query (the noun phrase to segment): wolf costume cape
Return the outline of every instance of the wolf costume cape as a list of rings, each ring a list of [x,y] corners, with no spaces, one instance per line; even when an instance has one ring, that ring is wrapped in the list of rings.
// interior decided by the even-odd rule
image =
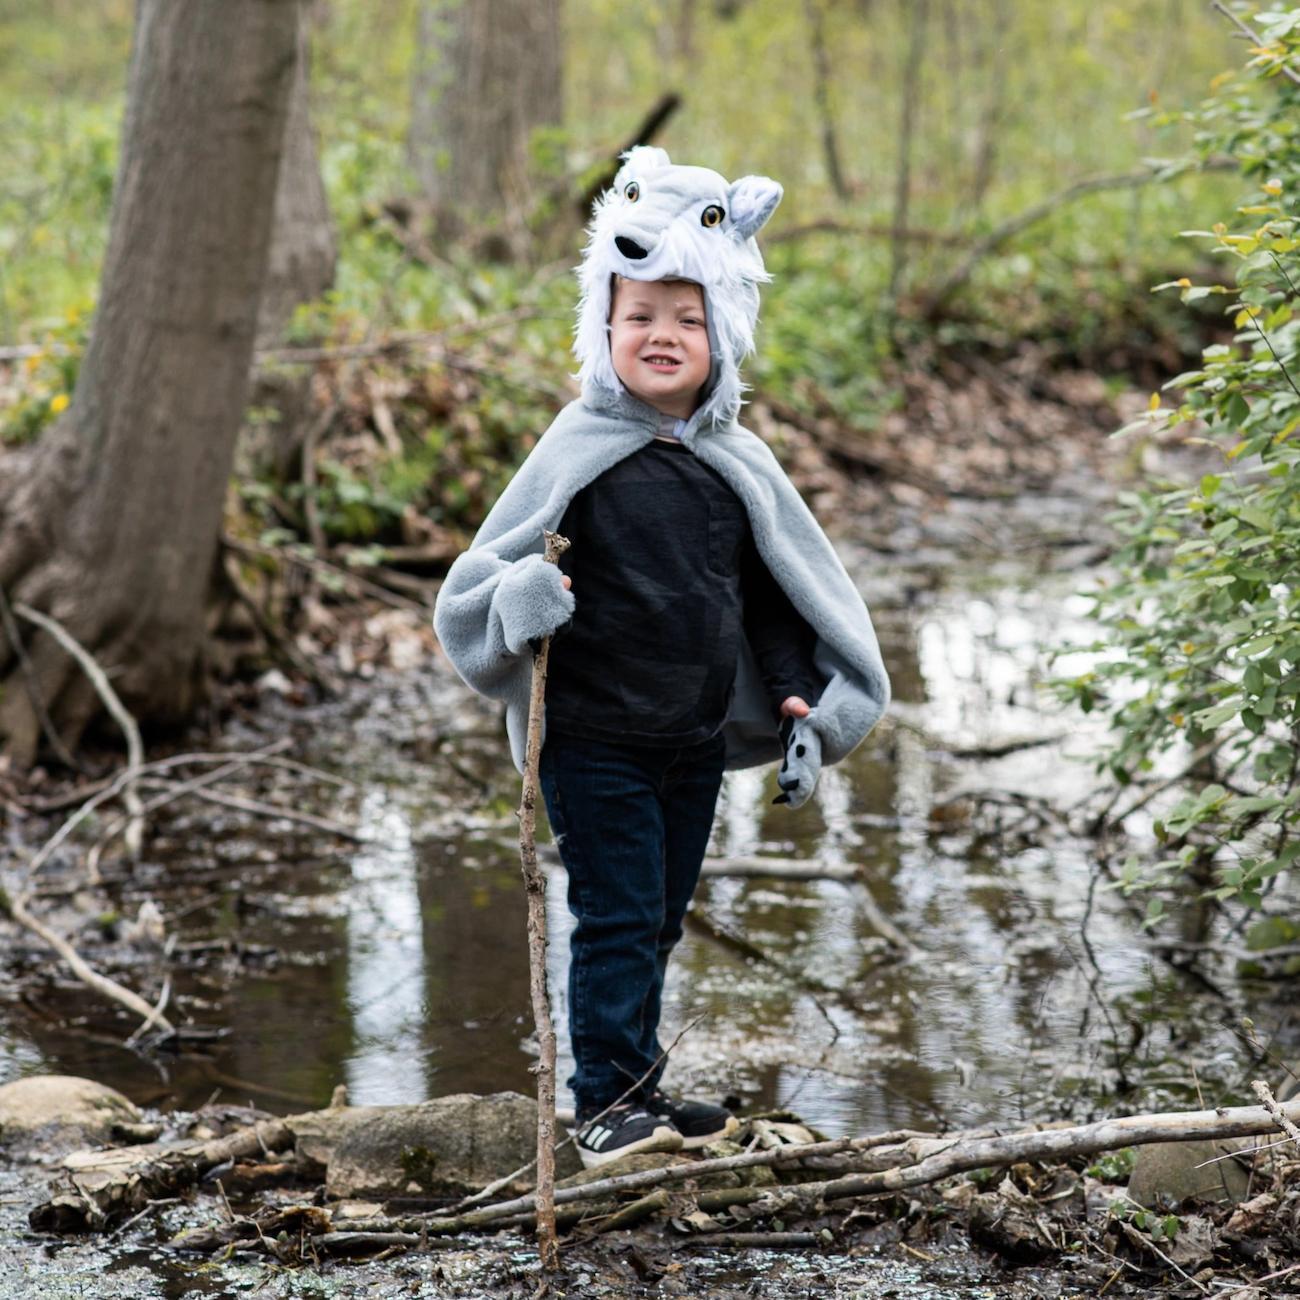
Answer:
[[[580,272],[582,289],[575,346],[583,395],[561,411],[498,499],[469,548],[452,565],[437,598],[434,621],[439,640],[458,673],[479,693],[504,702],[513,762],[523,771],[532,664],[529,641],[552,633],[570,618],[580,597],[564,588],[560,569],[542,560],[543,530],[555,530],[573,496],[622,459],[653,440],[662,415],[627,391],[612,367],[608,325],[613,273],[633,280],[689,279],[703,286],[711,360],[705,398],[678,435],[689,450],[721,476],[745,506],[757,551],[796,609],[816,634],[813,662],[824,683],[815,708],[788,731],[779,782],[791,807],[809,797],[822,762],[837,763],[864,739],[889,703],[890,688],[869,613],[825,535],[765,443],[736,422],[742,394],[739,365],[752,349],[760,283],[768,279],[754,236],[771,215],[783,192],[776,182],[752,175],[730,184],[712,169],[673,165],[662,148],[637,147],[626,153],[612,188],[597,201]],[[727,768],[752,766],[782,757],[783,743],[752,652],[743,637],[734,697],[724,729]]]

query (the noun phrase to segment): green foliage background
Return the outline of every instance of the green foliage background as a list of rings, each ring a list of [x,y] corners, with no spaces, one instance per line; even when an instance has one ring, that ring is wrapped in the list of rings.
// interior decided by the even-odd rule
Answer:
[[[1226,152],[1238,158],[1244,191],[1211,228],[1183,230],[1184,238],[1208,244],[1222,266],[1209,284],[1186,277],[1156,286],[1157,292],[1175,291],[1184,303],[1218,302],[1236,330],[1231,342],[1205,348],[1200,366],[1169,381],[1176,407],[1157,406],[1120,434],[1179,429],[1217,454],[1222,466],[1191,487],[1158,481],[1124,495],[1112,520],[1125,540],[1115,559],[1117,577],[1091,593],[1105,635],[1088,648],[1102,656],[1098,666],[1057,686],[1085,709],[1105,709],[1117,738],[1104,763],[1122,784],[1153,770],[1164,755],[1188,765],[1185,794],[1154,826],[1163,855],[1132,854],[1120,882],[1128,890],[1191,886],[1256,909],[1292,873],[1300,851],[1300,605],[1300,254],[1300,7],[1251,15],[1261,40],[1244,73],[1189,115],[1201,153]],[[1247,934],[1250,945],[1263,950],[1300,939],[1300,921],[1274,913]],[[1166,904],[1158,891],[1150,898],[1148,919],[1158,920]]]
[[[575,174],[605,162],[663,90],[680,89],[685,103],[660,140],[675,156],[709,163],[729,175],[759,170],[780,178],[788,191],[773,232],[828,216],[867,226],[886,224],[892,209],[908,7],[877,0],[839,0],[824,6],[840,151],[854,197],[843,206],[830,193],[820,148],[806,7],[781,0],[695,3],[690,51],[682,51],[681,2],[629,6],[605,0],[568,0],[566,7],[566,122],[561,143]],[[1125,117],[1150,103],[1195,103],[1212,77],[1237,61],[1225,23],[1199,4],[1135,6],[1122,0],[1006,1],[1006,30],[997,31],[995,0],[953,0],[931,9],[919,87],[910,225],[947,234],[979,233],[1082,175],[1129,170],[1146,154],[1178,154],[1181,145]],[[0,158],[0,339],[36,338],[71,305],[85,307],[93,296],[105,234],[133,11],[129,0],[51,0],[44,6],[0,0],[0,121],[9,145]],[[403,159],[415,0],[333,0],[322,8],[313,54],[314,115],[344,254],[336,303],[378,327],[438,324],[446,268],[400,267],[398,252],[367,233],[366,217],[382,199],[413,189]],[[1000,322],[1013,332],[1043,312],[1084,332],[1141,282],[1148,264],[1168,258],[1164,231],[1204,205],[1218,178],[1188,177],[1161,187],[1101,194],[1066,207],[982,266],[965,301],[974,320],[993,326],[1005,304],[1031,319]],[[772,254],[778,297],[795,274],[852,282],[860,321],[850,337],[871,333],[888,273],[888,241],[816,235]],[[996,114],[994,176],[983,204],[969,202],[983,115]],[[917,245],[909,283],[922,285],[952,264],[952,248]],[[514,286],[499,282],[492,291],[503,302]]]

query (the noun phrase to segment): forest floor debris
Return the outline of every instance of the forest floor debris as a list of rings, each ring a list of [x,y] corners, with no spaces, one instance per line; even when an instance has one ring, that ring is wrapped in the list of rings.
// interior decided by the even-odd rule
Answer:
[[[1018,1134],[881,1135],[862,1139],[820,1140],[791,1114],[748,1117],[735,1139],[697,1157],[636,1157],[562,1180],[557,1198],[563,1263],[553,1294],[620,1297],[686,1294],[733,1259],[753,1276],[776,1272],[771,1296],[795,1295],[819,1276],[831,1295],[920,1295],[896,1284],[899,1264],[932,1295],[1064,1296],[1071,1294],[1221,1296],[1259,1284],[1282,1292],[1300,1268],[1300,1153],[1263,1135],[1243,1155],[1251,1165],[1249,1184],[1235,1201],[1138,1204],[1126,1188],[1137,1152],[1124,1139],[1178,1131],[1284,1129],[1299,1103],[1274,1116],[1262,1107],[1193,1116],[1137,1116],[1080,1128],[1053,1126]],[[517,1297],[536,1281],[527,1197],[451,1218],[413,1182],[397,1200],[361,1202],[326,1196],[332,1151],[312,1115],[273,1117],[239,1108],[217,1107],[167,1116],[164,1145],[70,1154],[55,1176],[50,1200],[26,1208],[38,1240],[73,1231],[50,1259],[115,1249],[168,1260],[173,1269],[198,1256],[215,1256],[218,1271],[260,1266],[286,1284],[303,1265],[324,1278],[337,1268],[377,1270],[391,1281],[404,1276],[416,1296]],[[36,1180],[16,1181],[19,1164],[6,1175],[4,1206],[13,1206],[18,1185],[31,1196]],[[78,1196],[105,1209],[91,1222],[73,1211]],[[852,1178],[898,1183],[842,1195]],[[826,1181],[827,1166],[877,1169]],[[961,1173],[942,1172],[964,1148],[972,1154]],[[0,1252],[0,1295],[4,1295],[4,1256]],[[298,1294],[289,1284],[269,1294]]]

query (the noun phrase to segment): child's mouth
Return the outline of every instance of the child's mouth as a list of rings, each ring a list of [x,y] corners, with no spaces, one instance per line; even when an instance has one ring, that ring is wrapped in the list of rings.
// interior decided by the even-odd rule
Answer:
[[[680,362],[670,358],[660,357],[652,357],[644,358],[645,362],[653,368],[665,371],[670,371],[674,370],[680,366]]]

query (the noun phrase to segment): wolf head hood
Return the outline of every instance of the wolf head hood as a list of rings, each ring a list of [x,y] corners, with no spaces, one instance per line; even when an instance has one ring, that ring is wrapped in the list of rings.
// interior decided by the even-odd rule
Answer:
[[[698,423],[730,424],[739,412],[743,389],[739,365],[753,349],[759,302],[759,284],[770,280],[753,235],[767,222],[782,197],[782,186],[765,176],[746,176],[732,183],[708,168],[673,164],[662,148],[639,146],[626,152],[612,186],[596,201],[579,274],[581,289],[574,351],[581,364],[578,375],[586,398],[600,404],[627,392],[612,365],[609,323],[612,275],[644,281],[680,278],[702,285],[711,361]]]

